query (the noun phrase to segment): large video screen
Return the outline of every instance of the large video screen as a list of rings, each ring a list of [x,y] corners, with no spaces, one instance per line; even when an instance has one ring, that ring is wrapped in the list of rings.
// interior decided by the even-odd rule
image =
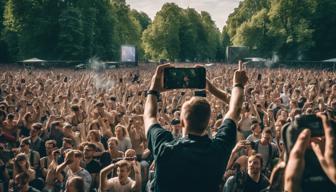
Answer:
[[[136,50],[135,46],[129,45],[122,45],[121,48],[121,62],[136,62]]]

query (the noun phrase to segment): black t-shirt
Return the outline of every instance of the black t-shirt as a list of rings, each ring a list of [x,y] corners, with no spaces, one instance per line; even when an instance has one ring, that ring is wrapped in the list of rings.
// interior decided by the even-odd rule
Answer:
[[[102,168],[104,168],[112,163],[116,163],[116,162],[121,160],[124,158],[118,158],[112,159],[111,155],[108,151],[104,151],[99,160]]]
[[[158,124],[153,124],[149,129],[147,137],[148,139],[148,146],[151,152],[153,153],[156,164],[154,191],[159,192],[165,191],[169,192],[174,191],[206,191],[208,192],[217,191],[228,160],[232,150],[236,142],[236,124],[230,119],[226,119],[218,130],[218,131],[214,139],[211,139],[207,136],[201,136],[189,135],[188,138],[173,139],[172,134]]]
[[[99,173],[101,169],[101,166],[99,162],[95,160],[90,161],[86,166],[85,169],[91,174],[95,173]]]
[[[261,175],[259,181],[260,182],[256,182],[250,178],[251,177],[247,175],[246,178],[244,188],[244,190],[242,191],[247,192],[259,192],[265,189],[269,186],[269,182],[268,181],[265,177],[266,176]]]
[[[108,149],[108,145],[107,140],[108,142],[109,137],[105,136],[101,136],[100,139],[100,141],[103,145],[106,151]]]
[[[26,125],[23,125],[19,126],[20,133],[19,134],[20,137],[29,137],[30,135],[30,129],[25,126]]]
[[[104,168],[112,163],[112,159],[110,153],[106,151],[105,153],[104,151],[100,158],[100,163],[102,168]]]

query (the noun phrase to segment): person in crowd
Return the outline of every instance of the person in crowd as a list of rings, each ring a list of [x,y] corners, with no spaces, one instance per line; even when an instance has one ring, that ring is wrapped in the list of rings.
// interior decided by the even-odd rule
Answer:
[[[234,175],[238,173],[242,173],[246,172],[247,168],[247,163],[248,157],[256,153],[254,149],[253,151],[252,144],[254,144],[246,140],[242,140],[238,142],[232,151],[223,177],[223,181],[225,182],[229,177]]]
[[[278,149],[276,145],[273,143],[272,142],[272,134],[271,129],[267,128],[265,128],[262,133],[261,139],[255,142],[254,144],[254,148],[256,152],[260,154],[263,159],[262,170],[265,175],[270,176],[272,168],[273,167],[275,163],[273,162],[276,161],[278,159],[279,155]]]
[[[61,172],[65,170],[65,183],[67,186],[67,182],[72,178],[70,177],[78,176],[82,178],[84,182],[84,184],[85,192],[89,192],[92,184],[92,178],[89,172],[85,169],[81,167],[81,160],[83,159],[83,155],[81,151],[77,150],[68,150],[68,152],[66,153],[64,162],[57,166],[56,173],[57,177],[61,177]]]
[[[127,128],[119,124],[119,125],[116,126],[115,131],[116,138],[118,139],[118,143],[117,148],[118,150],[124,152],[128,149],[130,149],[132,148],[132,144],[130,138],[128,136],[127,132]]]
[[[222,127],[218,129],[218,132],[212,141],[205,133],[209,122],[211,111],[210,105],[206,99],[198,97],[193,97],[183,104],[181,112],[181,122],[183,129],[183,138],[179,140],[175,140],[170,132],[161,127],[157,120],[157,103],[160,92],[164,91],[162,81],[164,68],[171,66],[165,65],[158,66],[152,80],[147,96],[144,113],[144,122],[148,140],[148,147],[153,154],[156,164],[154,191],[217,191],[219,184],[232,149],[236,140],[236,123],[239,119],[244,93],[244,87],[248,79],[246,73],[242,68],[242,63],[239,63],[239,68],[235,73],[233,79],[233,88],[230,100],[230,105],[229,110],[224,119]]]
[[[84,167],[91,175],[92,181],[93,181],[91,189],[92,188],[97,188],[99,181],[99,173],[101,169],[100,166],[101,166],[99,162],[98,161],[94,159],[94,154],[97,150],[97,148],[95,144],[93,143],[89,143],[85,145],[84,150],[84,159],[85,167]]]
[[[97,150],[101,152],[103,152],[105,150],[104,146],[101,142],[101,135],[100,135],[98,130],[90,130],[88,134],[87,142],[88,141],[93,143],[97,146]]]
[[[80,106],[76,105],[72,105],[71,108],[72,113],[69,117],[69,122],[72,126],[76,126],[83,122],[87,117],[86,113],[80,109]]]
[[[47,174],[48,168],[48,167],[51,163],[53,160],[53,156],[52,154],[55,149],[56,151],[56,141],[54,140],[47,140],[45,143],[46,155],[40,159],[40,165],[42,176],[45,178]]]
[[[15,178],[12,189],[11,191],[14,192],[20,191],[21,192],[39,192],[41,191],[29,185],[30,177],[30,175],[29,174],[25,172],[21,172],[15,176]]]
[[[129,134],[129,137],[131,141],[132,147],[136,151],[137,159],[140,160],[142,159],[142,155],[147,147],[147,139],[144,133],[143,127],[143,123],[138,119],[134,117],[129,117],[128,126],[127,125],[127,130]]]
[[[30,149],[34,151],[38,152],[41,157],[45,156],[45,149],[43,140],[40,137],[41,130],[42,128],[42,124],[40,123],[34,123],[30,131],[30,136],[28,137],[30,140]]]
[[[263,159],[259,154],[255,154],[257,155],[251,155],[248,159],[247,174],[236,174],[235,176],[231,176],[226,182],[224,187],[223,192],[246,191],[253,192],[259,192],[266,189],[269,185],[269,181],[268,180],[261,172],[262,171]]]
[[[126,160],[122,160],[114,164],[112,164],[104,168],[100,173],[100,188],[101,190],[122,191],[140,191],[141,189],[141,183],[140,166],[139,168],[133,160],[131,164]],[[110,172],[117,168],[118,170],[118,175],[119,176],[108,179],[107,176]],[[135,175],[135,181],[128,177],[131,171],[131,168],[133,168]]]
[[[261,139],[261,133],[262,131],[259,123],[258,122],[254,123],[251,126],[252,135],[251,133],[246,139],[247,140],[251,142],[256,142],[256,141]]]
[[[40,160],[40,154],[38,152],[31,149],[30,148],[31,144],[30,139],[31,138],[27,137],[23,139],[22,139],[20,143],[20,152],[26,154],[28,158],[30,164],[35,170],[39,170]]]
[[[84,186],[85,187],[83,178],[75,176],[70,179],[69,180],[65,188],[65,192],[80,192],[85,191],[85,190]]]
[[[29,161],[28,160],[28,156],[24,153],[20,153],[15,157],[14,162],[13,178],[17,177],[15,176],[17,175],[24,172],[28,174],[29,176],[29,181],[33,181],[36,177],[36,173],[34,169],[30,165]]]
[[[124,153],[123,152],[118,150],[117,148],[119,140],[115,137],[110,137],[108,141],[108,150],[102,153],[101,157],[100,158],[100,162],[102,167],[105,167],[112,163],[117,161],[123,158],[124,157]]]
[[[3,130],[4,132],[9,134],[15,137],[17,137],[17,122],[18,121],[14,120],[15,116],[13,113],[11,113],[7,115],[7,119],[5,121],[4,120],[2,124],[3,126]]]
[[[47,172],[45,178],[45,185],[44,190],[49,191],[58,191],[62,188],[63,178],[62,176],[57,176],[56,173],[57,168],[58,164],[58,157],[60,156],[60,152],[59,150],[55,150],[51,152],[52,156],[52,160],[50,164],[48,164],[48,167]]]

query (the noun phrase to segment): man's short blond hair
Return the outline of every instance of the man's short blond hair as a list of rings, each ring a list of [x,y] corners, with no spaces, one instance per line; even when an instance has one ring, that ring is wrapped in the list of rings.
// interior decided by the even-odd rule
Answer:
[[[210,119],[211,112],[211,108],[209,103],[206,98],[200,97],[192,97],[191,99],[187,101],[183,104],[181,112],[182,116],[187,122],[189,130],[190,131],[201,134],[205,131],[207,127]]]

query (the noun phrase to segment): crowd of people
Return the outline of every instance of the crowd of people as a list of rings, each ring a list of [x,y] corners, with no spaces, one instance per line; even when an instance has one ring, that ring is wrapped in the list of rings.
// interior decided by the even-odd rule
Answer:
[[[289,160],[294,162],[290,170],[286,170],[282,177],[275,177],[274,172],[285,163],[285,150],[281,130],[286,123],[291,122],[299,115],[320,113],[329,108],[336,109],[336,77],[335,72],[293,69],[246,69],[246,77],[237,77],[236,65],[216,65],[207,68],[206,98],[195,97],[193,89],[184,89],[164,91],[156,87],[158,71],[153,67],[122,68],[97,72],[86,70],[81,71],[63,70],[0,70],[0,192],[11,191],[44,191],[48,192],[65,191],[69,192],[114,191],[168,191],[161,188],[177,185],[183,190],[194,189],[184,185],[184,181],[175,181],[173,177],[187,173],[199,178],[190,181],[196,184],[206,183],[207,188],[200,188],[192,191],[266,191],[273,187],[280,191],[286,190],[293,191],[295,173],[300,173],[299,165],[295,166],[295,158],[303,157],[310,131],[302,132],[296,145],[301,145],[300,149],[294,147]],[[325,138],[320,140],[319,144],[326,142],[332,147],[329,160],[324,159],[324,154],[328,150],[323,148],[320,154],[318,146],[313,147],[322,163],[323,168],[331,181],[335,183],[335,139]],[[193,147],[192,152],[176,147],[181,145],[171,142],[179,141],[188,136],[183,130],[187,126],[193,126],[195,131],[189,130],[189,139],[183,147],[189,145]],[[191,141],[208,142],[213,141],[213,145],[198,145],[202,148],[210,148],[222,155],[215,155],[198,151]],[[185,114],[193,114],[193,110],[197,112],[194,116],[200,120],[190,124]],[[186,112],[185,103],[199,107]],[[198,167],[191,167],[195,161],[204,163]],[[197,127],[204,125],[207,129],[197,132]],[[209,118],[201,111],[207,108]],[[324,128],[327,136],[328,129],[326,123]],[[169,177],[163,175],[170,171]],[[172,144],[163,146],[164,142]],[[153,91],[146,94],[147,89]],[[154,96],[157,100],[154,106]],[[185,169],[178,167],[183,165]]]

